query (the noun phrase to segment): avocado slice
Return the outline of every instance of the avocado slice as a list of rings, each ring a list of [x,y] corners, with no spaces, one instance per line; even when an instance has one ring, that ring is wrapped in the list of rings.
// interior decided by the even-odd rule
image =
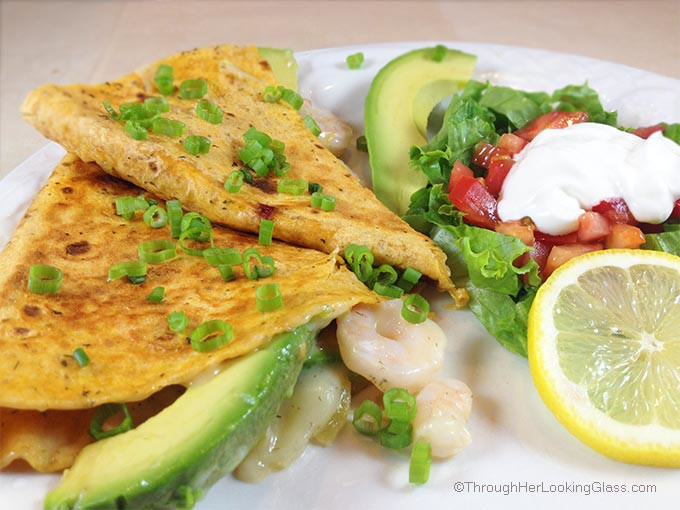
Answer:
[[[426,175],[409,168],[409,148],[414,145],[423,146],[427,141],[426,136],[428,116],[439,102],[463,87],[472,75],[477,57],[456,50],[446,49],[442,61],[432,60],[433,48],[424,48],[409,52],[391,61],[381,69],[372,82],[365,104],[364,121],[372,175],[373,190],[379,200],[400,216],[406,212],[412,194],[427,184]]]
[[[291,394],[308,351],[320,325],[311,323],[277,336],[266,347],[225,364],[219,373],[206,382],[193,385],[170,406],[135,429],[89,445],[79,454],[73,467],[66,471],[60,485],[47,495],[44,505],[45,510],[96,509],[189,508],[221,477],[235,468],[264,433],[284,398]]]
[[[298,66],[291,49],[283,49],[264,47],[258,47],[259,55],[266,60],[270,65],[275,76],[280,85],[293,90],[297,92],[298,86],[297,74]]]

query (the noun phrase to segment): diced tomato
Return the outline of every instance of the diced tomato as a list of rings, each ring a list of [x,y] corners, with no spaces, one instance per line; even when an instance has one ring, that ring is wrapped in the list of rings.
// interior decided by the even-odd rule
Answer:
[[[639,127],[631,132],[641,138],[646,139],[656,132],[663,131],[666,127],[665,123],[660,123],[655,125],[644,127]]]
[[[546,265],[548,257],[552,248],[550,245],[543,243],[539,241],[535,241],[533,245],[534,251],[529,253],[530,257],[537,262],[540,269],[542,275]]]
[[[593,251],[602,250],[604,245],[600,244],[570,244],[572,245],[560,246],[554,246],[551,250],[546,263],[543,273],[546,277],[553,273],[557,268],[571,259],[583,254]]]
[[[645,242],[645,237],[642,231],[638,228],[634,226],[621,224],[615,224],[612,229],[612,232],[606,237],[605,246],[608,249],[614,248],[637,249]]]
[[[514,135],[520,137],[529,142],[535,138],[539,132],[545,129],[558,129],[567,127],[573,124],[580,123],[588,121],[588,113],[580,111],[569,112],[557,110],[538,117],[524,127],[514,132]]]
[[[578,233],[577,231],[564,235],[554,236],[537,231],[536,230],[535,235],[536,240],[551,246],[575,244],[578,243]]]
[[[670,218],[675,219],[680,218],[680,199],[678,199],[675,203],[673,211],[671,213]]]
[[[608,218],[611,223],[635,225],[638,224],[623,198],[610,198],[602,201],[591,209],[593,211],[602,214]]]
[[[508,222],[499,222],[496,226],[495,230],[499,233],[519,238],[521,240],[528,246],[533,246],[535,240],[534,233],[535,228],[532,224],[528,224],[521,221],[510,221]]]
[[[586,243],[603,239],[611,233],[612,227],[608,218],[602,214],[595,212],[584,212],[579,218],[579,229],[577,233],[579,242]]]
[[[480,182],[473,177],[466,175],[459,175],[455,184],[452,188],[449,194],[450,199],[453,205],[465,214],[465,220],[474,225],[494,230],[496,224],[498,220],[497,213],[497,204],[496,200]]]
[[[498,197],[502,188],[502,186],[510,170],[514,164],[514,160],[507,157],[495,157],[491,161],[486,179],[486,184],[489,191],[494,197]]]
[[[474,174],[472,170],[461,162],[460,160],[456,160],[454,164],[452,169],[448,187],[449,195],[458,182],[460,177],[464,176],[474,178]]]
[[[516,154],[520,152],[526,146],[528,142],[524,139],[512,133],[504,133],[500,138],[497,147],[506,150],[511,156]]]
[[[509,157],[510,153],[506,150],[490,144],[486,142],[480,142],[477,146],[474,154],[471,160],[474,164],[482,167],[488,169],[490,164],[493,159],[502,156]]]

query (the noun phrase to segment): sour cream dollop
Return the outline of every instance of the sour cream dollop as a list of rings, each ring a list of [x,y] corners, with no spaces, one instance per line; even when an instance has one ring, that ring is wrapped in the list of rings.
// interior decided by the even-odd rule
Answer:
[[[531,218],[539,231],[552,235],[561,235],[577,230],[579,216],[603,200],[610,198],[623,198],[637,221],[658,224],[667,220],[680,196],[680,146],[659,132],[653,134],[647,140],[606,125],[594,123],[580,123],[561,129],[545,129],[515,157],[515,162],[502,187],[498,209],[499,218],[504,221],[519,220],[527,216]]]

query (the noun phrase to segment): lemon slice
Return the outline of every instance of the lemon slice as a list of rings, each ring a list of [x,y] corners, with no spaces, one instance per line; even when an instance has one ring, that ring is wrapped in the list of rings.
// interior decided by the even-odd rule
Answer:
[[[566,428],[583,442],[604,455],[624,462],[680,468],[680,258],[665,253],[641,250],[607,250],[590,253],[573,259],[556,271],[539,289],[529,316],[528,332],[529,361],[533,379],[544,402]]]

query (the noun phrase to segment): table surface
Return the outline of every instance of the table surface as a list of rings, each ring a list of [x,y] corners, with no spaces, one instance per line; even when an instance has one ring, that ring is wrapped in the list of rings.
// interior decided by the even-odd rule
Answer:
[[[20,104],[31,89],[49,82],[64,84],[75,82],[95,83],[114,78],[165,55],[186,49],[220,43],[249,44],[290,48],[300,50],[354,44],[399,41],[459,41],[495,43],[530,47],[577,54],[620,63],[680,78],[680,0],[649,1],[559,0],[452,1],[329,0],[303,1],[104,1],[0,1],[0,179],[45,143],[45,139],[19,117]]]

